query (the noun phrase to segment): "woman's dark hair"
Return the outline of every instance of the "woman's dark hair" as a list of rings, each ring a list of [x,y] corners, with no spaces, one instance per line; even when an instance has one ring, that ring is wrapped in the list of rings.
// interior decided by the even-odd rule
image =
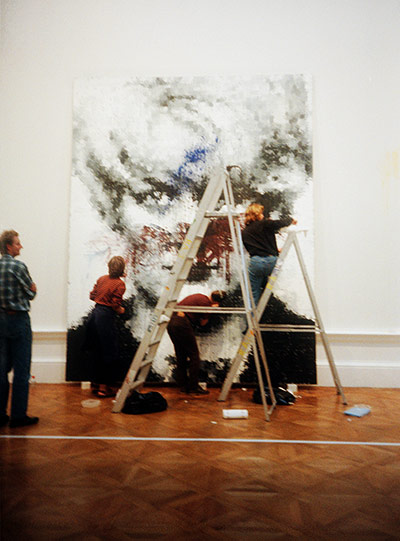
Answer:
[[[221,290],[216,290],[212,292],[210,296],[212,300],[213,301],[219,304],[224,300],[227,295],[227,294],[225,291]]]

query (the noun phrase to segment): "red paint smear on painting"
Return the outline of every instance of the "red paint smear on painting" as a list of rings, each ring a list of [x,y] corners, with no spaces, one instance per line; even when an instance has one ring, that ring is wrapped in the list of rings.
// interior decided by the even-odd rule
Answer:
[[[129,251],[129,262],[134,272],[141,266],[151,258],[155,263],[163,261],[166,253],[173,254],[172,262],[174,263],[181,245],[191,224],[179,223],[175,233],[171,235],[168,231],[162,229],[149,226],[144,226],[139,234],[138,239],[133,242]],[[198,251],[195,263],[200,263],[204,265],[224,266],[226,275],[226,280],[229,281],[231,276],[231,257],[233,250],[228,220],[224,219],[220,219],[217,221],[211,221],[208,227],[202,243]]]

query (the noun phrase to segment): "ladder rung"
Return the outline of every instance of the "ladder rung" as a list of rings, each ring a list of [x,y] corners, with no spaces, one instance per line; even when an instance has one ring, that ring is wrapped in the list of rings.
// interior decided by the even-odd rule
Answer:
[[[149,342],[148,348],[154,347],[154,346],[159,344],[162,341],[159,339],[154,341],[150,343]]]
[[[153,360],[153,359],[145,361],[141,364],[140,369],[141,369],[147,366],[152,364]]]
[[[318,327],[315,325],[298,325],[292,324],[294,325],[274,324],[259,324],[259,329],[264,332],[270,331],[273,332],[310,332],[314,333],[319,331]]]
[[[186,263],[191,261],[193,262],[195,258],[195,256],[188,256],[190,255],[183,256],[179,256],[179,253],[178,256],[179,257],[183,260],[184,258],[184,262],[182,263],[181,261],[181,264],[182,268]],[[171,271],[170,275],[172,276],[177,274],[176,270],[175,272],[173,272]]]
[[[219,211],[211,212],[211,211],[205,213],[205,217],[209,218],[213,218],[226,217],[230,215],[232,215],[232,217],[239,217],[244,214],[236,211],[233,211],[230,213],[226,211]]]
[[[145,383],[145,379],[139,379],[141,380],[136,380],[136,381],[130,384],[130,390],[131,390],[135,389],[139,387]]]
[[[158,324],[159,326],[166,325],[169,323],[169,317],[164,314],[162,314],[161,318],[163,318],[158,321]]]

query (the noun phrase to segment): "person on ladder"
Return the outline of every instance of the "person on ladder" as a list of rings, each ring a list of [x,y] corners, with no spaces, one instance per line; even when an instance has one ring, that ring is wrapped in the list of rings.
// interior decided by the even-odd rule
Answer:
[[[243,243],[250,256],[248,271],[254,303],[256,307],[269,279],[269,277],[273,270],[279,255],[275,234],[282,228],[291,225],[297,224],[297,220],[290,217],[278,220],[265,219],[264,214],[264,208],[261,204],[252,203],[247,209],[245,213],[245,227],[242,232],[242,237]]]
[[[190,312],[183,312],[179,311],[173,313],[167,328],[168,333],[174,346],[177,364],[176,373],[176,381],[182,392],[189,394],[204,395],[210,392],[200,387],[198,382],[200,363],[200,355],[194,331],[197,325],[203,326],[207,324],[208,320],[207,314]],[[200,293],[187,296],[176,305],[178,306],[191,306],[218,307],[226,295],[226,291],[216,290],[208,296]]]

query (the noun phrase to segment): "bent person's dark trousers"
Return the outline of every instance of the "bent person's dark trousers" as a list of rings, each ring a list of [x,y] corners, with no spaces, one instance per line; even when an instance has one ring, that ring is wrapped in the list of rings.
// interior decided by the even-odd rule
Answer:
[[[193,328],[187,316],[181,317],[174,313],[172,316],[167,328],[168,333],[173,343],[175,351],[177,363],[176,377],[177,385],[188,390],[195,390],[198,384],[198,380],[200,363],[200,357],[197,343]]]

